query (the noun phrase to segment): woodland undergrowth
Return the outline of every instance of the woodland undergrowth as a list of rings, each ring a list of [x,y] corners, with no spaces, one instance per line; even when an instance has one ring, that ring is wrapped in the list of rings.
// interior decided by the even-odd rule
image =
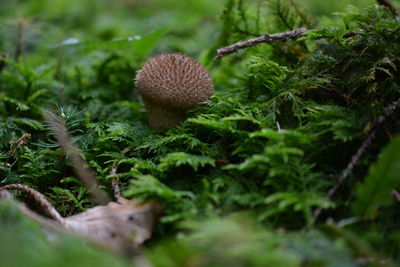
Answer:
[[[85,189],[43,118],[43,109],[52,110],[61,118],[104,189],[111,193],[110,180],[118,177],[123,196],[130,198],[154,198],[165,204],[165,210],[152,239],[144,248],[145,257],[156,266],[352,266],[395,266],[400,254],[399,207],[400,167],[400,113],[396,110],[377,127],[376,120],[400,95],[400,21],[384,7],[376,5],[362,8],[348,7],[326,26],[313,17],[297,2],[288,0],[258,1],[229,0],[221,16],[222,26],[218,39],[202,53],[200,61],[208,67],[216,85],[216,93],[204,106],[191,111],[183,124],[163,132],[152,131],[147,125],[144,108],[133,87],[134,75],[149,54],[165,36],[167,29],[162,28],[137,40],[127,39],[58,44],[54,49],[60,57],[47,63],[36,58],[29,62],[29,54],[3,58],[0,76],[0,185],[19,183],[28,185],[43,193],[63,216],[73,215],[95,205]],[[18,233],[17,238],[2,234],[0,256],[10,252],[2,247],[8,242],[30,246],[39,246],[44,255],[51,255],[53,244],[48,244],[38,228],[18,214],[13,207],[2,204],[0,208],[0,227]],[[306,26],[310,30],[299,40],[266,44],[242,50],[217,61],[212,61],[216,48],[267,33],[287,31]],[[351,172],[332,196],[326,197],[363,143],[373,131],[375,136],[359,159],[355,162]],[[67,239],[64,249],[71,259],[78,253],[69,242],[80,242]],[[76,258],[83,259],[102,257],[87,251]],[[54,259],[37,259],[38,265],[44,262],[51,265]],[[74,62],[62,63],[66,57],[75,57]],[[113,164],[119,167],[117,173],[110,175]],[[313,216],[316,209],[321,209],[320,216]],[[31,134],[23,140],[19,139],[25,134]]]

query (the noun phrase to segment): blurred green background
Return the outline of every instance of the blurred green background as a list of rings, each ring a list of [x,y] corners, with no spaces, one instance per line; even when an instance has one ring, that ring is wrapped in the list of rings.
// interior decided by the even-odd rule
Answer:
[[[46,0],[37,1],[33,0],[1,0],[0,5],[0,51],[12,54],[15,48],[14,44],[17,37],[17,28],[22,26],[25,40],[23,48],[25,52],[32,52],[39,49],[49,49],[49,44],[57,44],[65,40],[72,38],[85,41],[95,39],[108,40],[146,34],[166,26],[169,28],[169,32],[159,45],[157,51],[161,52],[168,51],[181,51],[193,55],[197,55],[211,44],[217,38],[220,28],[219,18],[226,2],[222,0],[187,0],[183,1],[161,0],[87,0],[83,1],[73,0],[60,0],[56,1]],[[327,1],[311,0],[301,1],[297,0],[296,2],[324,21],[331,17],[332,12],[341,11],[349,4],[361,6],[376,2],[372,0],[345,0]],[[267,1],[249,1],[253,2],[269,2]]]
[[[138,69],[146,58],[151,55],[167,52],[182,52],[195,58],[210,68],[209,64],[217,48],[242,39],[249,36],[237,36],[233,39],[224,37],[222,17],[224,9],[229,0],[187,0],[183,1],[163,0],[87,0],[83,1],[73,0],[60,0],[56,1],[46,0],[37,1],[33,0],[0,0],[0,53],[5,53],[13,60],[21,54],[25,67],[36,67],[42,65],[53,66],[61,82],[61,74],[65,76],[71,75],[71,71],[78,65],[83,77],[90,76],[90,67],[99,64],[112,55],[125,58],[130,62],[130,69]],[[296,0],[289,0],[301,8],[321,25],[330,25],[339,19],[331,13],[344,11],[349,4],[361,7],[377,2],[373,0],[342,0],[330,1],[308,0],[304,1]],[[154,40],[140,44],[140,49],[134,49],[123,41],[133,40],[147,35],[156,32]],[[227,84],[227,78],[235,75],[227,75],[228,70],[218,70],[213,74],[216,84]],[[269,4],[269,0],[243,0],[243,6],[246,8]],[[261,33],[268,33],[269,25],[268,20],[274,16],[267,11],[262,16],[264,25],[260,25]],[[123,40],[116,44],[118,50],[107,42]],[[80,49],[88,42],[92,42],[90,49]],[[132,80],[135,75],[132,70]],[[133,89],[133,84],[128,88]]]

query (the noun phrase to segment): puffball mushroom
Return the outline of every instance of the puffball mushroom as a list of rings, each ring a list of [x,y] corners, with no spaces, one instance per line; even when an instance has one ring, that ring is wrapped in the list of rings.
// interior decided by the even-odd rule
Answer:
[[[169,128],[178,125],[185,117],[185,112],[190,109],[197,107],[203,102],[209,99],[213,92],[213,83],[211,78],[206,69],[200,63],[188,56],[178,53],[170,53],[166,54],[161,54],[147,60],[140,71],[136,75],[136,86],[144,102],[150,128],[157,129]]]

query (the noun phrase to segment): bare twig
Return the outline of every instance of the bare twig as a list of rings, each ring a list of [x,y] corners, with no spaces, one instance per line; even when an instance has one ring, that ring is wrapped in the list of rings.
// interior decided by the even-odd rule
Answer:
[[[399,14],[398,13],[395,7],[387,0],[377,0],[378,4],[383,6],[387,7],[392,14],[393,15],[395,16]]]
[[[392,193],[392,194],[396,201],[400,203],[400,194],[397,190],[393,190]]]
[[[280,122],[276,121],[276,127],[278,132],[281,132],[281,128],[279,123]]]
[[[27,141],[31,136],[31,134],[23,134],[20,138],[15,141],[12,142],[12,148],[9,154],[9,157],[5,160],[5,164],[6,163],[14,156],[16,152],[19,148],[27,143]]]
[[[337,183],[327,192],[326,198],[329,199],[333,196],[338,189],[349,176],[355,166],[371,144],[375,137],[378,131],[381,127],[391,116],[400,106],[400,98],[399,98],[393,102],[387,107],[383,110],[382,115],[379,116],[373,121],[371,130],[367,138],[362,144],[358,150],[353,156],[343,172],[339,178]],[[314,211],[313,216],[314,222],[317,220],[323,208],[320,207]]]
[[[113,190],[115,199],[118,200],[121,196],[120,188],[118,182],[118,178],[114,177],[111,180],[111,186]],[[109,174],[110,175],[114,175],[117,173],[118,167],[118,162],[116,161],[114,161],[112,165],[112,168]],[[131,146],[126,148],[122,151],[122,154],[125,154],[135,148]]]
[[[262,36],[244,41],[236,43],[226,47],[221,48],[217,50],[217,55],[213,58],[216,60],[220,59],[225,56],[238,51],[238,50],[257,45],[261,43],[276,41],[286,41],[291,39],[295,40],[300,38],[308,30],[303,27],[301,28],[286,32],[271,34],[266,34]]]
[[[120,198],[121,194],[120,188],[118,182],[118,178],[114,177],[113,177],[110,182],[112,188],[114,193],[114,197],[117,201]],[[112,168],[109,174],[110,175],[115,175],[117,173],[118,165],[117,161],[114,161],[112,165]]]
[[[59,119],[55,114],[49,111],[46,111],[45,116],[46,120],[48,123],[57,140],[60,144],[65,153],[67,154],[71,162],[76,173],[88,189],[92,197],[97,203],[102,205],[107,204],[110,200],[105,192],[99,188],[99,185],[96,178],[88,166],[87,162],[83,158],[79,149],[76,147],[67,131],[63,120]]]

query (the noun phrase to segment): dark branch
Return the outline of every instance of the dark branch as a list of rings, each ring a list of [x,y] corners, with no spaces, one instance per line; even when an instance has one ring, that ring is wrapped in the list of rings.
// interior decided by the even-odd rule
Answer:
[[[368,136],[364,141],[358,150],[353,156],[343,172],[342,173],[338,181],[327,193],[326,198],[329,199],[335,194],[338,189],[349,176],[353,170],[355,166],[371,144],[375,137],[378,131],[382,126],[392,115],[400,106],[400,98],[399,98],[393,102],[383,110],[382,115],[375,118],[372,124],[372,128]],[[315,222],[318,218],[322,210],[323,209],[319,208],[314,211],[313,217]]]
[[[119,179],[115,177],[114,176],[111,180],[111,186],[113,190],[115,199],[118,201],[118,200],[121,196],[121,193],[120,188],[118,183]],[[115,175],[117,174],[118,166],[118,162],[117,160],[113,162],[111,172],[110,170],[109,175]],[[124,155],[130,151],[134,149],[135,148],[131,146],[124,149],[122,152]]]
[[[291,39],[293,40],[298,39],[303,36],[304,33],[307,32],[307,29],[303,27],[304,28],[294,29],[296,30],[280,33],[270,34],[266,34],[262,36],[244,41],[236,43],[226,47],[221,48],[217,50],[217,55],[213,58],[216,60],[220,59],[225,56],[232,53],[237,52],[238,50],[257,45],[261,43],[276,41],[286,41]]]
[[[398,13],[395,7],[387,0],[377,0],[378,3],[383,6],[387,7],[392,14],[393,15],[395,16],[399,14]]]

